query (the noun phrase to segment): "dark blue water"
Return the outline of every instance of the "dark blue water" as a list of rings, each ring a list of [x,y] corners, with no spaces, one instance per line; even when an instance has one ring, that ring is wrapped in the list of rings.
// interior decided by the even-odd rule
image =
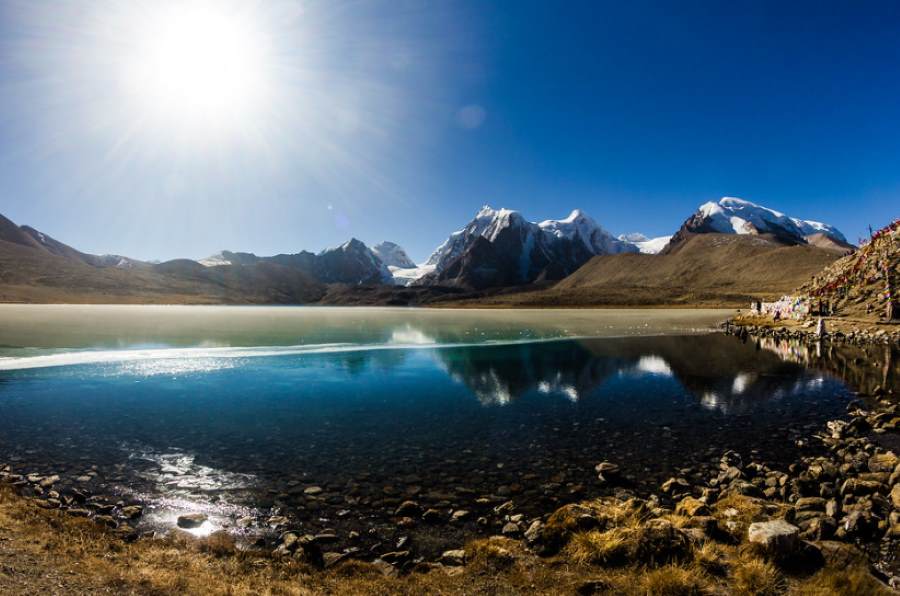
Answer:
[[[262,523],[271,513],[284,514],[312,531],[388,531],[395,505],[407,497],[443,510],[477,509],[479,497],[496,503],[512,498],[521,512],[535,516],[561,504],[604,492],[592,468],[605,459],[622,465],[626,486],[650,493],[677,471],[703,478],[725,449],[736,449],[748,458],[786,466],[798,457],[797,437],[811,433],[844,411],[852,389],[827,372],[785,360],[783,355],[721,335],[583,340],[415,349],[373,349],[241,358],[198,357],[98,363],[0,372],[0,461],[12,462],[18,471],[62,474],[63,485],[84,486],[97,493],[136,495],[152,506],[146,524],[166,525],[178,511],[200,508],[212,513],[217,525],[229,526],[248,513]],[[323,489],[319,495],[304,494],[311,485]],[[449,533],[475,530],[464,523]]]

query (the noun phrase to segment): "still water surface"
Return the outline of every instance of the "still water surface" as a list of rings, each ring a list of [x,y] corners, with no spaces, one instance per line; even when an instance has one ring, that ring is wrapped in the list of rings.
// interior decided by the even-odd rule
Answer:
[[[467,311],[395,309],[172,307],[4,307],[0,309],[0,458],[25,471],[62,474],[66,482],[96,491],[134,496],[151,505],[145,527],[170,526],[179,512],[202,510],[213,516],[208,528],[233,527],[238,518],[250,515],[261,529],[270,514],[284,514],[309,531],[357,532],[382,539],[395,530],[392,510],[405,498],[446,512],[514,500],[519,511],[532,516],[603,491],[592,468],[606,459],[622,465],[626,484],[650,492],[673,473],[706,476],[726,448],[782,466],[794,461],[801,449],[795,442],[843,412],[854,388],[822,363],[834,360],[805,348],[745,343],[712,331],[727,311]],[[450,543],[475,530],[474,519],[421,539]]]

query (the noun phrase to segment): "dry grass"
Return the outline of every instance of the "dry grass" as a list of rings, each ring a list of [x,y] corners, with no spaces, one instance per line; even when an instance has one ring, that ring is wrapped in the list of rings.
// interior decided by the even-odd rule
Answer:
[[[876,596],[881,595],[888,596],[895,593],[876,581],[866,568],[861,566],[854,566],[847,568],[825,569],[792,587],[788,593],[793,596],[820,596],[826,594],[832,594],[844,596]]]
[[[633,551],[634,530],[623,528],[616,528],[605,532],[593,531],[575,534],[566,548],[565,555],[574,562],[581,564],[591,564],[605,566],[615,566],[624,565],[628,560],[629,553]]]
[[[730,562],[735,556],[735,551],[734,547],[727,546],[712,542],[706,542],[694,551],[694,562],[697,567],[707,574],[718,577],[726,577],[730,567]]]
[[[669,565],[648,571],[640,575],[637,593],[649,596],[698,596],[711,593],[713,589],[706,575],[694,568],[690,568],[676,565]]]
[[[786,586],[785,581],[778,569],[770,562],[759,559],[752,559],[748,560],[739,560],[732,566],[730,577],[732,586],[736,594],[748,596],[773,596],[783,593]]]
[[[669,557],[652,562],[645,551],[661,536],[672,538],[669,524],[644,520],[645,513],[636,503],[592,502],[583,506],[590,510],[605,510],[606,529],[576,530],[560,555],[548,559],[535,556],[521,542],[500,537],[471,541],[466,547],[468,564],[460,569],[426,565],[407,575],[398,575],[391,567],[350,560],[322,573],[294,561],[276,561],[264,553],[236,550],[230,537],[219,533],[199,541],[180,533],[163,539],[125,544],[87,520],[70,518],[58,512],[44,510],[0,487],[0,594],[126,594],[164,596],[179,594],[302,596],[313,594],[491,594],[495,595],[571,593],[589,581],[600,592],[629,595],[762,594],[789,592],[796,595],[829,594],[879,594],[881,587],[864,568],[827,569],[805,579],[782,577],[776,568],[739,547],[708,542],[698,546],[686,543],[677,560]],[[570,508],[556,520],[567,527],[579,520],[578,510]],[[595,565],[608,565],[615,560],[617,568],[599,570]]]
[[[495,536],[485,539],[472,541],[467,545],[465,550],[470,569],[497,570],[504,570],[513,566],[515,562],[522,554],[522,547],[520,543],[503,537]]]

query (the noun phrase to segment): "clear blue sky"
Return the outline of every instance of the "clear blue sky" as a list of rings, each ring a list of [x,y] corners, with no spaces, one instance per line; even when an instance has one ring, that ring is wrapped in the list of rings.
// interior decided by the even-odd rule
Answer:
[[[578,206],[612,232],[671,233],[701,203],[727,195],[741,197],[800,217],[833,223],[852,239],[900,214],[900,3],[468,1],[219,2],[229,20],[237,13],[244,45],[233,57],[224,45],[216,56],[185,57],[163,68],[194,68],[159,82],[148,81],[143,43],[160,37],[145,25],[158,20],[156,1],[67,3],[7,1],[0,5],[0,214],[34,226],[82,250],[147,258],[201,257],[224,248],[267,254],[321,249],[355,236],[367,242],[396,240],[418,261],[485,203],[517,209],[533,220],[564,216]],[[222,109],[209,110],[204,97],[184,97],[188,110],[166,95],[175,79],[200,94],[212,87],[225,96]],[[234,65],[208,84],[203,69],[223,56]],[[203,44],[209,37],[202,12],[189,37]],[[247,87],[266,91],[244,97]]]

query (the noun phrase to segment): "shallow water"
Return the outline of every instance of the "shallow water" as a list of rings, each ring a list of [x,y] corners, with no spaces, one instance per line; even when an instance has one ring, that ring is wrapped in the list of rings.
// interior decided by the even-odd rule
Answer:
[[[346,309],[117,307],[17,307],[15,323],[0,307],[0,368],[0,461],[11,461],[21,470],[65,475],[66,481],[99,492],[135,495],[151,505],[146,527],[169,527],[180,512],[204,510],[213,516],[206,528],[229,527],[246,514],[262,523],[270,514],[284,513],[306,531],[360,532],[367,547],[389,544],[398,530],[391,512],[404,499],[413,498],[427,508],[475,510],[510,499],[529,517],[603,491],[592,468],[606,459],[623,466],[626,484],[650,491],[678,471],[701,478],[728,448],[777,465],[793,462],[802,448],[795,441],[844,411],[853,388],[813,360],[833,361],[815,353],[804,362],[797,350],[756,345],[710,331],[723,311],[423,311],[411,309]],[[473,521],[435,531],[421,528],[423,549],[437,549],[477,530]],[[312,485],[323,489],[319,495],[304,494]]]

